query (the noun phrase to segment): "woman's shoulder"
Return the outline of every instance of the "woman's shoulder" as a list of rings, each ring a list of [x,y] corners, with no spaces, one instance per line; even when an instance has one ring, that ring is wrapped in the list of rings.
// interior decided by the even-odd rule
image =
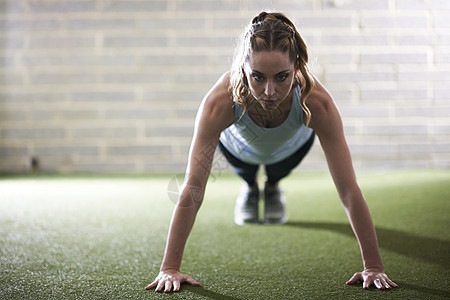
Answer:
[[[312,90],[308,98],[306,103],[311,113],[311,128],[318,129],[323,126],[328,127],[334,122],[339,120],[340,118],[338,110],[331,95],[327,90],[320,82],[319,80],[315,80],[314,88]]]
[[[314,86],[308,98],[306,103],[312,114],[321,114],[326,113],[333,104],[333,99],[331,95],[321,83],[316,79]]]
[[[230,87],[230,76],[229,72],[228,72],[221,75],[220,77],[213,86],[208,92],[204,98],[204,104],[209,106],[212,108],[218,107],[223,108],[229,107],[232,108],[234,102],[233,101],[232,93]]]
[[[215,84],[208,92],[204,98],[201,107],[202,112],[205,114],[207,118],[216,122],[224,123],[230,125],[234,122],[234,110],[233,108],[234,104],[232,94],[230,87],[230,76],[229,72],[222,74]]]

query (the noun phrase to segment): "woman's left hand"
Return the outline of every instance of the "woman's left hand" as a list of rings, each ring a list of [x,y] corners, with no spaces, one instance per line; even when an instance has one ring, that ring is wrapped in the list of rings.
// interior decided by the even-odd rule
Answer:
[[[363,289],[367,289],[373,284],[376,288],[381,290],[395,288],[399,286],[387,277],[387,276],[384,272],[380,272],[371,270],[365,270],[362,272],[358,272],[353,275],[351,279],[346,282],[347,285],[352,285],[359,281],[363,281]]]

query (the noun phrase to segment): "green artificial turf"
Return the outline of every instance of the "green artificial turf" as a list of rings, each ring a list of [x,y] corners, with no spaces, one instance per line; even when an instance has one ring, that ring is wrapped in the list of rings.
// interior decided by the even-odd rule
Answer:
[[[359,249],[329,175],[297,172],[282,182],[288,201],[289,222],[285,225],[249,225],[241,227],[233,224],[234,201],[241,183],[234,175],[216,175],[208,183],[206,197],[187,245],[181,269],[202,283],[202,287],[183,285],[179,293],[161,294],[143,289],[158,273],[164,249],[169,222],[174,205],[167,195],[171,176],[149,177],[3,177],[0,182],[0,299],[441,299],[450,298],[450,233],[449,229],[450,171],[397,171],[363,174],[359,179],[376,225],[382,255],[387,273],[400,287],[391,291],[363,290],[361,284],[346,286],[345,281],[362,268]]]

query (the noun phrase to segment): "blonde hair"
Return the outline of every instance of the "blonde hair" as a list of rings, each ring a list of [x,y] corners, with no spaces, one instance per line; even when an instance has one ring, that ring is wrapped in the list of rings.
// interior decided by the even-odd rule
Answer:
[[[249,58],[252,53],[262,51],[272,51],[276,50],[289,53],[290,60],[298,67],[298,72],[295,76],[296,85],[301,85],[302,91],[300,99],[301,106],[306,116],[305,124],[308,126],[311,120],[311,112],[305,103],[314,85],[314,79],[308,68],[308,57],[307,46],[294,25],[283,13],[272,13],[262,12],[256,16],[246,28],[243,35],[240,43],[236,49],[231,72],[231,87],[234,101],[242,106],[245,114],[247,107],[245,97],[249,96],[249,90],[247,81],[244,70],[244,64],[249,61]],[[305,80],[302,83],[300,76]]]

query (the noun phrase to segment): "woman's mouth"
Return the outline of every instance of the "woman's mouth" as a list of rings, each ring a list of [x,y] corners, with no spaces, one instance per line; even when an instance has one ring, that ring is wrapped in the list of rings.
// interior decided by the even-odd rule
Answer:
[[[260,99],[260,102],[266,105],[273,105],[278,101],[276,100],[272,99],[274,100],[264,99]]]

